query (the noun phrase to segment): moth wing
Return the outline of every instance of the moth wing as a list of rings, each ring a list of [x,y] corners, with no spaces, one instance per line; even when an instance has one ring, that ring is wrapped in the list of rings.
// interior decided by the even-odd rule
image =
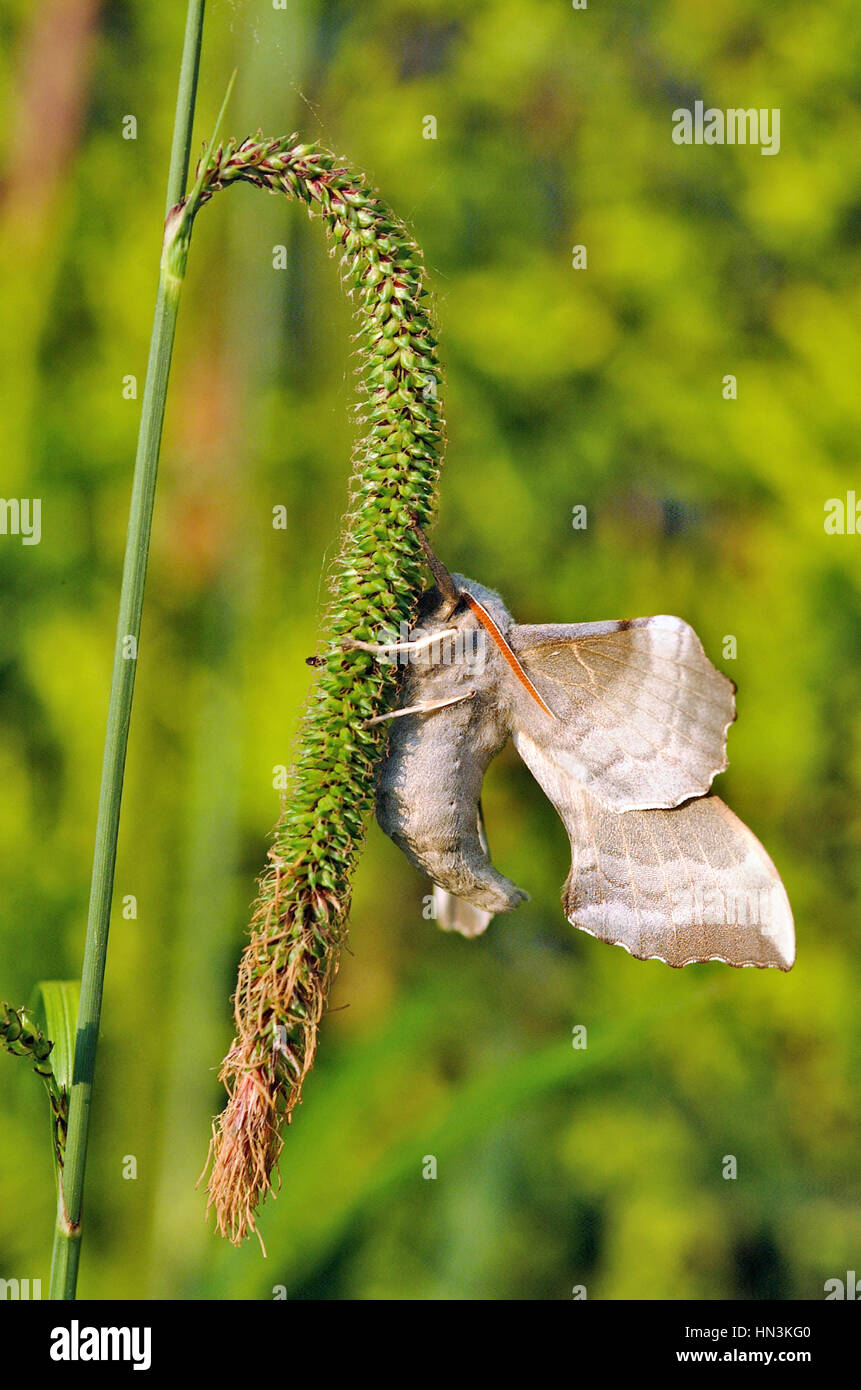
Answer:
[[[572,869],[562,897],[568,921],[597,938],[621,946],[638,959],[658,959],[675,968],[702,961],[719,961],[735,966],[791,968],[795,958],[794,924],[788,897],[773,862],[755,836],[716,795],[709,794],[677,808],[613,814],[585,790],[574,786],[564,818],[572,843]]]
[[[434,884],[433,889],[433,902],[436,921],[441,930],[458,933],[468,938],[477,937],[484,932],[495,914],[475,906],[465,899],[461,898]]]
[[[711,664],[693,628],[679,618],[663,615],[630,620],[567,625],[513,626],[506,635],[513,650],[556,719],[547,717],[534,701],[521,697],[513,736],[517,750],[539,781],[546,762],[592,791],[611,811],[674,807],[709,790],[714,777],[726,768],[726,734],[735,717],[735,685]]]

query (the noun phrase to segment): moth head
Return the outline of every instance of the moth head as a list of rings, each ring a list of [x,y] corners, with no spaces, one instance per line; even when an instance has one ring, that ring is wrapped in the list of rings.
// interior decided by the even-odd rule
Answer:
[[[478,628],[482,625],[467,601],[467,596],[479,603],[504,635],[514,622],[499,594],[474,580],[459,574],[449,575],[452,586],[452,591],[443,591],[437,583],[423,594],[420,602],[418,620],[421,625],[432,629],[437,626],[448,628]]]
[[[474,625],[482,625],[467,601],[467,596],[479,604],[504,636],[512,625],[513,619],[499,594],[493,590],[469,578],[459,574],[453,574],[452,579],[457,588],[459,596],[458,605],[453,616],[456,622],[462,612],[465,619],[469,615]]]

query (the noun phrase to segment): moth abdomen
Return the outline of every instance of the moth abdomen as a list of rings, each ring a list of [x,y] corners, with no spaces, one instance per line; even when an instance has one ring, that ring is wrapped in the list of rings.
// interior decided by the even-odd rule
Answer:
[[[494,868],[482,844],[478,827],[478,806],[483,774],[491,758],[505,743],[506,732],[495,728],[491,713],[472,701],[430,714],[405,716],[393,728],[378,784],[376,812],[380,826],[404,852],[408,859],[438,886],[490,913],[513,910],[527,895]]]

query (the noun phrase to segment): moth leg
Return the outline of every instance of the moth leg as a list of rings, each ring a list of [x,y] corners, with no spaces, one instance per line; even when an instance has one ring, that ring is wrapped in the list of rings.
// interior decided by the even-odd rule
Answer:
[[[381,644],[367,642],[359,639],[347,638],[342,639],[342,647],[347,650],[360,650],[376,655],[384,655],[406,653],[417,653],[425,650],[445,638],[458,635],[458,628],[448,628],[412,642],[396,642]]]
[[[405,707],[368,719],[365,723],[365,727],[412,714],[423,714],[432,712],[475,698],[476,691],[472,689],[464,694],[437,701],[419,703]]]

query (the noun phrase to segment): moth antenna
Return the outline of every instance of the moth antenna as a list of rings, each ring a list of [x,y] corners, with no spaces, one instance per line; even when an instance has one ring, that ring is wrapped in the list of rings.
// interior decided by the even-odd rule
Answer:
[[[442,615],[445,619],[451,615],[461,598],[461,592],[454,583],[450,573],[434,553],[427,538],[416,519],[412,517],[409,524],[416,535],[437,586],[445,601],[445,606]]]

